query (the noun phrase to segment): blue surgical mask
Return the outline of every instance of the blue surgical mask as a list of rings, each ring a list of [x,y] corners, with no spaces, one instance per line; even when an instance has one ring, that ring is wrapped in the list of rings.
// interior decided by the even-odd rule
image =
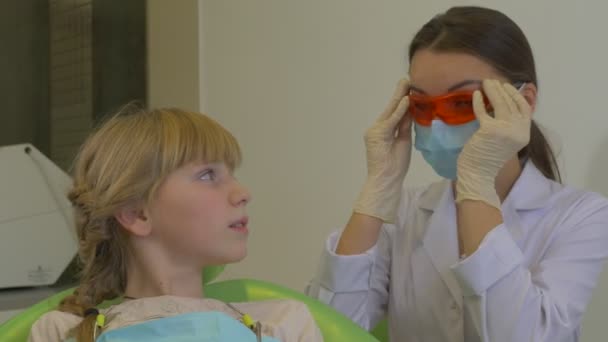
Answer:
[[[477,120],[461,125],[448,125],[440,120],[433,120],[431,126],[424,126],[414,123],[415,137],[415,148],[422,153],[423,157],[440,176],[448,179],[455,180],[457,173],[457,159],[464,145],[479,127],[479,123]]]

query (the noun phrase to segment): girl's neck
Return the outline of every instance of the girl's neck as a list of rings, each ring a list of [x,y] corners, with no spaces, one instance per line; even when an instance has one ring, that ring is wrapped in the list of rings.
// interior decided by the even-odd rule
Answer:
[[[127,282],[124,295],[133,298],[152,297],[157,296],[168,295],[184,297],[199,298],[204,297],[202,282],[202,270],[194,267],[182,266],[178,266],[164,262],[161,258],[157,258],[152,262],[138,262],[139,257],[131,258],[131,261],[127,269]]]

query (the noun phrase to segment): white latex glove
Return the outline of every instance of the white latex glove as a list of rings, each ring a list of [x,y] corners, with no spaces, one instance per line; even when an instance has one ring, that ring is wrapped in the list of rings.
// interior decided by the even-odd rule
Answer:
[[[482,87],[494,110],[494,117],[488,116],[480,90],[473,94],[473,109],[481,126],[465,145],[458,159],[456,189],[456,203],[466,199],[483,201],[499,209],[501,208],[500,201],[495,189],[495,179],[499,172],[508,160],[512,159],[518,152],[528,144],[530,137],[531,115],[531,107],[517,89],[510,84],[503,84],[495,80],[485,80]]]
[[[365,136],[368,176],[365,184],[354,206],[354,212],[378,218],[391,224],[396,218],[401,195],[402,183],[409,166],[411,155],[411,129],[412,121],[410,116],[404,114],[408,111],[409,101],[407,94],[409,90],[409,82],[403,78],[399,83],[391,100],[385,110],[371,127],[366,132]]]

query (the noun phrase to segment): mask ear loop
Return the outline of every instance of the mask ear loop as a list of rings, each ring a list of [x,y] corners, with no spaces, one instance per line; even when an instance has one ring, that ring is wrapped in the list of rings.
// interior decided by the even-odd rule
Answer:
[[[105,325],[105,319],[106,319],[105,315],[100,313],[97,308],[90,308],[86,310],[85,309],[84,316],[85,318],[94,314],[95,318],[93,329],[93,340],[96,340],[98,333],[102,330]]]
[[[100,332],[101,332],[105,325],[105,315],[101,314],[98,314],[96,317],[95,325],[94,330],[94,341],[97,337],[98,330]]]
[[[522,81],[513,83],[511,84],[516,88],[518,92],[521,92],[527,84],[529,82]],[[491,117],[495,117],[494,114],[494,112],[493,111],[488,113]],[[482,96],[486,97],[484,96],[482,92]]]
[[[262,329],[261,323],[258,321],[253,320],[251,316],[238,310],[236,307],[229,303],[225,303],[228,307],[237,313],[241,316],[241,322],[251,330],[256,336],[257,340],[261,342],[262,341],[262,337],[261,333]]]

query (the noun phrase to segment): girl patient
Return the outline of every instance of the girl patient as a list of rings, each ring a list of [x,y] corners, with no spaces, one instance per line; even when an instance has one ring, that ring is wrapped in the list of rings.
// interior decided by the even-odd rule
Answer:
[[[56,311],[45,314],[32,326],[30,342],[74,341],[78,342],[143,340],[150,341],[256,341],[322,341],[321,334],[306,306],[299,302],[288,300],[231,304],[204,297],[201,272],[204,267],[237,262],[246,257],[249,228],[246,207],[251,199],[249,192],[236,179],[233,174],[241,159],[240,147],[234,137],[215,121],[201,114],[175,109],[142,110],[130,108],[119,112],[104,123],[84,143],[74,164],[73,187],[68,194],[75,210],[79,255],[82,271],[80,284],[73,294],[65,298]],[[122,297],[122,302],[104,309],[95,308],[103,301]]]

